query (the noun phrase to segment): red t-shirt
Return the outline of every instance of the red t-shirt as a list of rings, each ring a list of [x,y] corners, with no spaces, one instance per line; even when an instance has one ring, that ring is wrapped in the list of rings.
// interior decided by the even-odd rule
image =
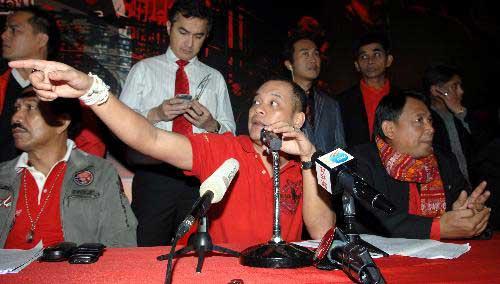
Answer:
[[[361,87],[361,90],[367,116],[370,135],[371,138],[373,131],[373,127],[376,109],[380,101],[383,97],[389,93],[390,89],[390,84],[389,80],[385,80],[384,86],[380,90],[370,86],[362,79],[360,83]]]
[[[37,183],[27,168],[22,170],[18,201],[17,200],[16,209],[14,225],[8,235],[4,248],[9,249],[31,249],[42,239],[44,247],[54,245],[64,241],[62,228],[60,203],[62,182],[63,182],[66,170],[66,162],[59,162],[51,171],[44,185],[44,189],[41,196],[40,203],[38,205],[38,195],[39,191]],[[53,186],[49,199],[47,201],[34,230],[33,241],[28,244],[27,237],[31,227],[31,223],[27,212],[26,203],[29,207],[31,216],[33,221],[35,221],[47,197],[52,186]],[[26,189],[23,180],[23,175],[26,175]],[[27,190],[26,194],[27,200],[25,198],[25,190]]]
[[[209,232],[214,243],[240,243],[255,244],[267,242],[272,238],[274,201],[273,194],[273,181],[271,176],[267,171],[259,155],[255,150],[252,142],[248,136],[235,136],[229,132],[222,135],[214,134],[196,134],[188,136],[192,144],[193,158],[193,166],[192,171],[186,173],[198,177],[202,182],[206,179],[227,159],[234,158],[239,161],[240,166],[239,171],[221,202],[213,204],[209,212]],[[302,177],[300,165],[297,161],[289,161],[280,171],[280,213],[282,238],[287,241],[295,241],[300,240],[302,231]]]

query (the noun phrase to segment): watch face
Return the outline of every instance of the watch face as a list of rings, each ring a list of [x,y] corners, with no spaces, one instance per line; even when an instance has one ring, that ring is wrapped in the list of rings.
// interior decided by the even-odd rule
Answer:
[[[317,249],[316,250],[313,260],[316,262],[321,261],[325,257],[329,250],[334,240],[334,231],[335,231],[334,227],[331,227],[323,237]]]
[[[313,162],[311,161],[307,162],[302,162],[301,164],[301,168],[304,169],[311,169],[313,165]]]

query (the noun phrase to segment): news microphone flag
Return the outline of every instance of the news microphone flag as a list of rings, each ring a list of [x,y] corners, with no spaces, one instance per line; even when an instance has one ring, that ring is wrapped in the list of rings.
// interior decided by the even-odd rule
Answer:
[[[333,193],[331,179],[331,170],[339,166],[348,162],[354,158],[354,157],[345,151],[340,148],[338,148],[320,157],[315,161],[318,184],[326,190],[331,194]]]

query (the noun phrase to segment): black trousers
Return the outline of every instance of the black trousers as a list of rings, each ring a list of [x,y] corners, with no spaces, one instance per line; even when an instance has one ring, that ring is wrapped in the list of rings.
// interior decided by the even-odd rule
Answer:
[[[166,164],[161,165],[141,167],[136,170],[132,184],[132,201],[131,206],[138,220],[137,235],[137,240],[138,246],[157,246],[170,245],[173,237],[178,226],[189,213],[194,203],[199,197],[199,190],[200,182],[195,178],[186,176],[178,169]]]

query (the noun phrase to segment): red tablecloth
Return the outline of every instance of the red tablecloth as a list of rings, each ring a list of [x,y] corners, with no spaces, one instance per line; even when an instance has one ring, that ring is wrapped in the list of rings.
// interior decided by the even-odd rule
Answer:
[[[134,248],[108,249],[96,264],[84,265],[72,265],[66,262],[56,263],[35,262],[17,274],[0,275],[0,283],[102,283],[108,284],[113,283],[163,283],[166,269],[166,261],[156,261],[157,256],[168,252],[166,247],[153,247],[151,248]],[[500,283],[500,235],[496,234],[493,240],[483,241],[469,241],[471,248],[469,252],[457,259],[451,260],[431,260],[397,256],[374,259],[388,283]],[[322,271],[311,267],[296,269],[269,269],[245,267],[240,265],[237,258],[220,255],[211,255],[206,258],[203,267],[202,273],[195,273],[197,258],[191,255],[179,258],[175,263],[173,283],[227,283],[233,279],[240,279],[247,283],[352,283],[342,271]],[[227,245],[231,248],[241,250],[248,246],[242,245]]]

